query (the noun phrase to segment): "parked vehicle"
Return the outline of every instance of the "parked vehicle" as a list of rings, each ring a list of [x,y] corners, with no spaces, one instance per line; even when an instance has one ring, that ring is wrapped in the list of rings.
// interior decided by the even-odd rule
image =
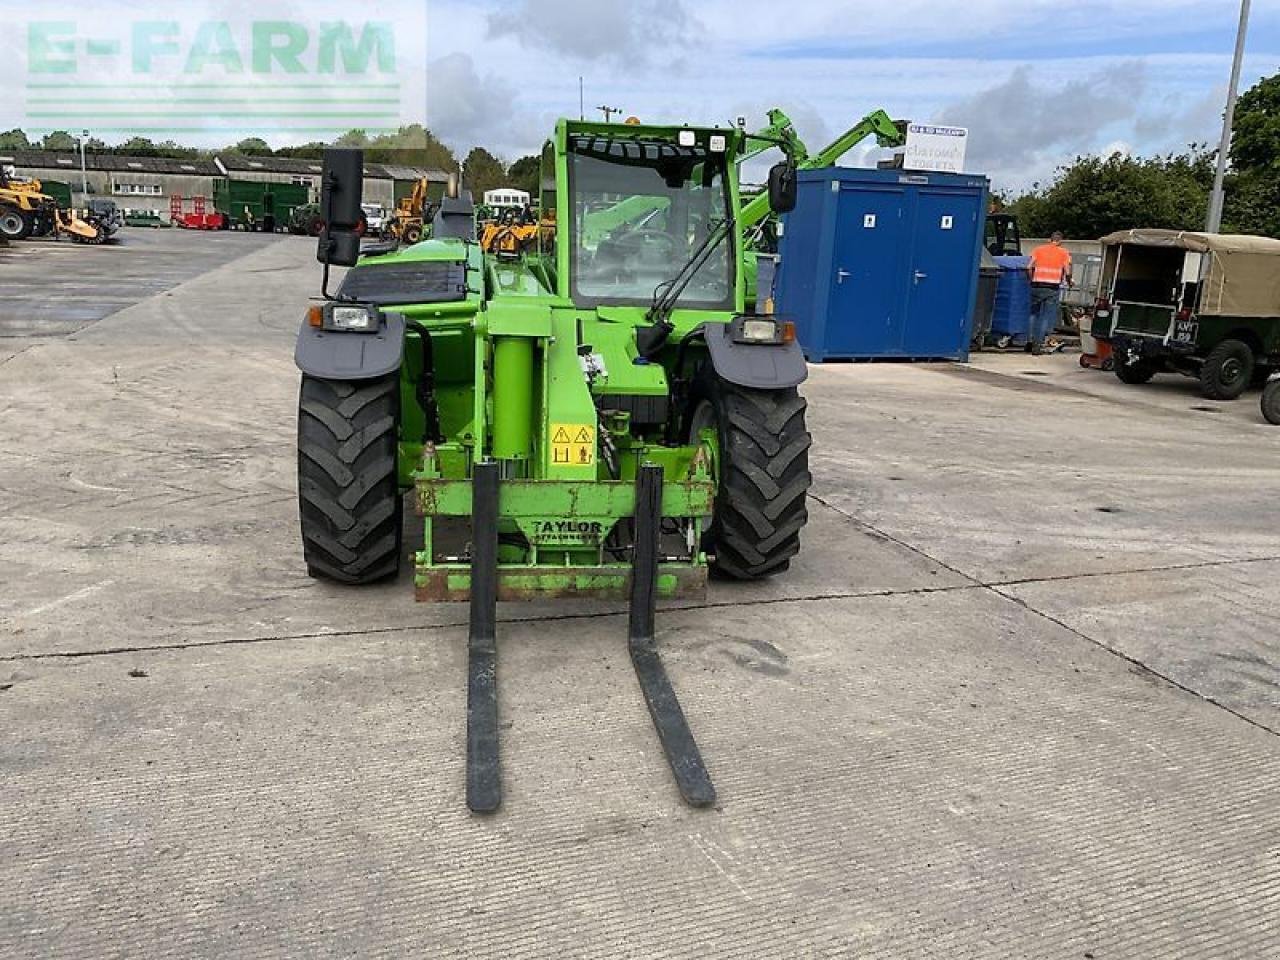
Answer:
[[[1022,241],[1018,221],[1014,215],[1001,213],[988,213],[985,223],[984,245],[991,256],[1022,256]]]
[[[323,231],[325,224],[319,203],[310,203],[293,208],[286,225],[288,232],[292,234],[319,237]],[[357,225],[356,234],[363,236],[372,231],[366,221],[367,214],[363,205],[360,212],[360,221]],[[388,222],[384,218],[383,231],[389,230]]]
[[[1142,229],[1113,233],[1102,239],[1104,251],[1102,276],[1092,335],[1112,343],[1116,375],[1122,382],[1141,385],[1160,372],[1177,372],[1198,378],[1205,398],[1228,401],[1239,397],[1253,379],[1256,370],[1280,368],[1280,286],[1275,279],[1280,269],[1280,240],[1260,237]]]
[[[289,219],[287,228],[289,233],[318,237],[323,230],[324,222],[320,212],[320,207],[318,203],[309,203],[294,208]]]
[[[373,237],[382,237],[388,228],[388,215],[386,210],[382,205],[374,203],[361,204],[367,226],[367,235]]]
[[[125,220],[116,202],[108,198],[90,198],[83,219],[101,230],[105,238],[109,238],[125,225]]]
[[[745,312],[736,160],[747,136],[737,128],[560,122],[542,153],[540,179],[547,230],[538,249],[484,252],[475,241],[475,213],[468,193],[442,197],[427,242],[359,247],[364,160],[360,150],[325,151],[319,257],[326,267],[349,267],[335,299],[308,307],[294,357],[303,373],[298,416],[298,488],[304,563],[311,575],[356,585],[395,577],[404,554],[401,493],[411,490],[423,532],[412,581],[419,599],[471,602],[468,665],[467,803],[474,812],[493,812],[500,805],[496,600],[630,597],[628,649],[680,791],[691,806],[711,806],[716,794],[659,657],[654,631],[656,598],[704,597],[708,570],[749,582],[784,572],[799,551],[810,483],[804,398],[796,391],[808,374],[791,323]],[[631,199],[663,213],[623,236],[588,236],[584,212]],[[772,168],[766,205],[780,215],[796,207],[796,167],[786,161]]]

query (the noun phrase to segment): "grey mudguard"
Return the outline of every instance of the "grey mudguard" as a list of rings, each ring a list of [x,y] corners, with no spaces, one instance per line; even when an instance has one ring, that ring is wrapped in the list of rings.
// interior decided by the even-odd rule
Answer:
[[[356,380],[382,377],[399,369],[403,351],[405,322],[402,314],[384,313],[385,325],[375,334],[356,332],[337,332],[313,328],[304,320],[299,333],[295,354],[295,363],[305,374],[322,379],[335,380]]]
[[[797,386],[807,378],[807,368],[802,351],[797,343],[775,344],[741,344],[731,340],[729,324],[706,324],[705,336],[712,367],[722,379],[741,386],[758,389],[783,388]]]

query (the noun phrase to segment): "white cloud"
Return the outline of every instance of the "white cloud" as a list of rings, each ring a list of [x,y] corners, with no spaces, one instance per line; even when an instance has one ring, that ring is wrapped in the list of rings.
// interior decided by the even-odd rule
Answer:
[[[1134,117],[1146,83],[1146,67],[1141,61],[1114,65],[1063,84],[1036,83],[1030,65],[1016,67],[1006,80],[940,109],[931,119],[969,128],[968,167],[1002,178],[1017,178],[1044,165],[1046,158],[1055,157],[1064,162],[1076,154],[1094,151],[1111,125]]]
[[[744,114],[752,128],[764,124],[767,107],[779,105],[791,115],[811,148],[823,145],[870,110],[880,106],[899,119],[935,118],[1006,84],[1020,66],[1032,97],[1050,101],[1069,116],[1060,123],[1042,114],[1027,128],[1018,114],[1003,125],[974,123],[972,170],[991,174],[997,186],[1007,189],[1045,178],[1062,162],[1121,138],[1138,153],[1181,148],[1187,142],[1213,136],[1215,104],[1229,65],[1230,45],[1220,53],[1185,53],[1185,43],[1170,41],[1163,53],[1159,37],[1189,33],[1191,23],[1234,27],[1234,0],[1099,0],[1066,9],[1056,0],[967,0],[961,17],[953,4],[935,0],[900,0],[892,4],[805,0],[780,8],[775,0],[606,0],[589,7],[580,0],[430,0],[432,56],[468,52],[480,70],[509,76],[516,90],[497,148],[511,156],[536,150],[558,116],[578,116],[578,75],[585,77],[587,116],[598,117],[595,105],[607,104],[656,122],[727,123]],[[1015,59],[982,60],[976,49],[996,36],[1015,57],[1020,45],[1053,50],[1069,29],[1071,53]],[[1254,30],[1243,85],[1277,68],[1265,31]],[[1136,31],[1143,36],[1143,56],[1112,53],[1126,48]],[[875,154],[859,147],[846,156],[846,164],[874,162]],[[1056,25],[1049,43],[1045,39],[1045,22]],[[459,139],[486,142],[462,129]],[[688,15],[697,24],[673,30]],[[1135,73],[1145,80],[1140,91],[1131,82]],[[859,44],[872,52],[852,56]]]
[[[608,60],[616,64],[637,66],[691,42],[691,35],[699,26],[680,0],[596,0],[587,6],[579,0],[523,0],[487,15],[490,36],[510,36],[531,49],[546,51],[580,61]]]

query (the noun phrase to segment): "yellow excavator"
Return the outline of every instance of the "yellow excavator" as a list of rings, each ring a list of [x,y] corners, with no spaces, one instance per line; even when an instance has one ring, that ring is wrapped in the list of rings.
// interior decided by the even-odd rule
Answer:
[[[489,221],[484,224],[480,237],[480,243],[483,250],[501,257],[517,257],[535,244],[542,226],[531,211],[505,208],[497,220]]]
[[[108,232],[101,226],[82,219],[72,210],[61,211],[54,197],[43,193],[41,181],[17,177],[12,167],[0,167],[0,236],[11,241],[52,234],[56,236],[67,235],[77,242],[95,244],[105,242]]]
[[[430,208],[432,204],[428,194],[429,179],[423,176],[416,181],[410,195],[401,199],[390,219],[388,230],[397,241],[403,244],[414,244],[423,239],[426,225],[430,220]],[[452,186],[454,178],[451,174],[450,183],[452,189],[448,192],[451,196],[456,194],[456,187]]]

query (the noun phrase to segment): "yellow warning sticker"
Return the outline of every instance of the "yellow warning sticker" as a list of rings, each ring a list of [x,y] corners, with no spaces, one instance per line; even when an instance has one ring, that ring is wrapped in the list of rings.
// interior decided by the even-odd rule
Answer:
[[[552,425],[551,460],[553,465],[578,466],[589,466],[595,463],[595,426],[588,424],[575,424],[557,423]]]

